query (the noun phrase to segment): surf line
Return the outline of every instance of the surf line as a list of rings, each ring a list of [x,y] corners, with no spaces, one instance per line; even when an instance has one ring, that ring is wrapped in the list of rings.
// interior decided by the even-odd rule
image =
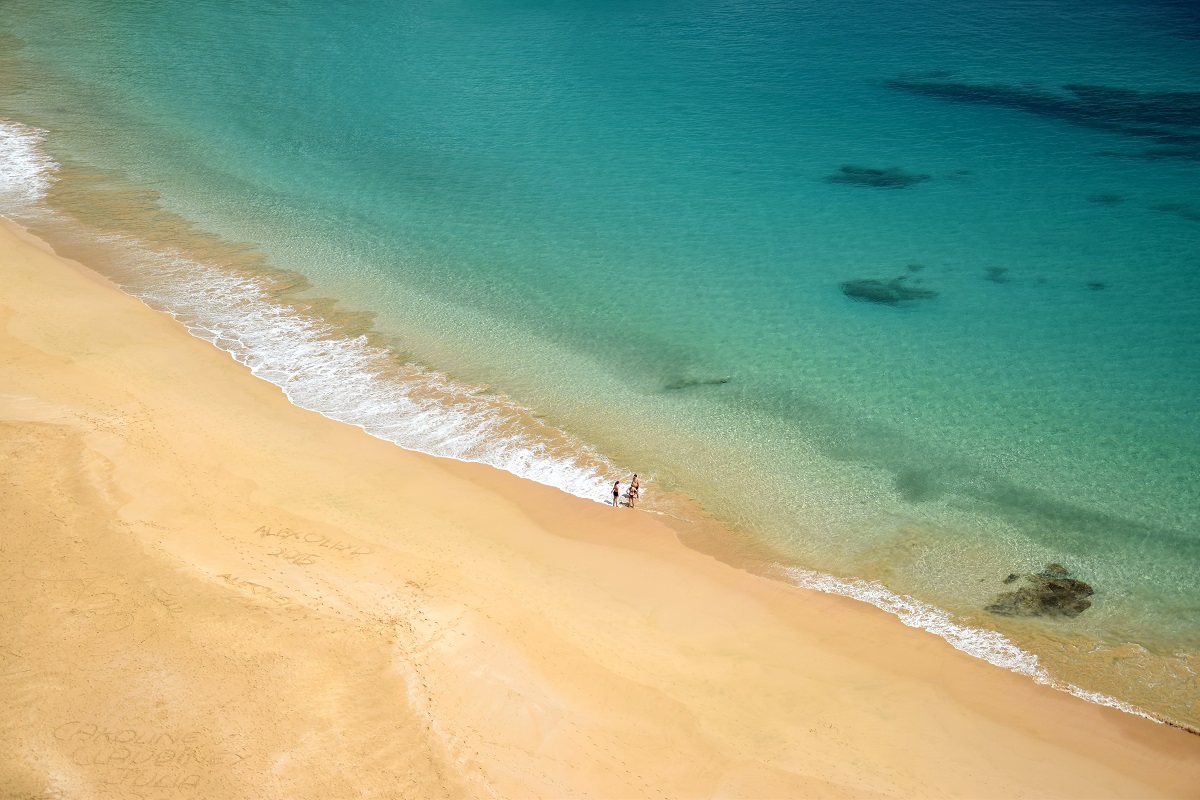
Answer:
[[[1039,684],[1062,691],[1094,704],[1108,707],[1199,735],[1200,730],[1102,693],[1091,691],[1054,677],[1040,662],[1037,655],[1021,649],[1000,632],[970,626],[957,622],[949,612],[910,596],[893,593],[882,582],[857,579],[844,579],[800,567],[776,565],[776,571],[797,587],[845,597],[867,603],[895,616],[906,626],[920,629],[940,637],[956,649],[996,666],[1027,676]]]

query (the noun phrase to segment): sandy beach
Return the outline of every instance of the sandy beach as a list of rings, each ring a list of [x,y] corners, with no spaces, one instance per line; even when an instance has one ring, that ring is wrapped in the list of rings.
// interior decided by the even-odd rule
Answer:
[[[1200,797],[1200,737],[1058,692],[976,660],[870,606],[753,576],[686,547],[653,516],[581,500],[486,467],[427,458],[290,404],[281,391],[184,329],[10,224],[0,230],[0,542],[0,798],[841,797]]]

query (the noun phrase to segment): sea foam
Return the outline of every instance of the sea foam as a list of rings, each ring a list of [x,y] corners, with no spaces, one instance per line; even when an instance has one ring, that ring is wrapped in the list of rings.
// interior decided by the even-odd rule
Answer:
[[[356,426],[377,437],[429,455],[486,464],[577,496],[602,502],[618,471],[614,465],[577,439],[537,419],[532,411],[511,400],[465,384],[415,364],[400,362],[390,350],[371,343],[366,336],[349,336],[303,307],[275,300],[269,279],[198,261],[168,248],[155,248],[131,236],[106,234],[93,237],[108,246],[136,277],[119,282],[126,292],[179,319],[195,335],[227,352],[261,378],[279,386],[294,404]],[[44,149],[45,132],[18,123],[0,120],[0,211],[18,221],[48,222],[63,216],[41,202],[60,168]]]
[[[131,256],[150,266],[127,291],[181,320],[195,336],[210,342],[250,368],[253,374],[280,387],[294,404],[360,427],[370,434],[403,447],[436,456],[486,464],[584,498],[601,501],[618,469],[576,438],[537,420],[530,410],[510,400],[411,363],[403,363],[388,349],[371,343],[366,336],[345,336],[334,326],[297,307],[273,299],[268,280],[209,265],[174,253],[152,251],[124,237],[108,237],[111,244],[129,248]]]
[[[35,204],[41,200],[56,177],[58,165],[45,151],[43,147],[46,132],[14,122],[0,119],[0,201],[6,209],[17,211]]]
[[[868,603],[895,616],[906,626],[920,629],[939,636],[956,649],[996,666],[1025,675],[1042,685],[1046,685],[1096,704],[1113,708],[1159,722],[1166,721],[1128,703],[1104,694],[1088,690],[1056,678],[1039,662],[1037,655],[1020,648],[1000,632],[966,625],[944,610],[906,595],[894,593],[880,582],[857,579],[845,579],[802,568],[781,566],[780,570],[796,586],[842,596]]]

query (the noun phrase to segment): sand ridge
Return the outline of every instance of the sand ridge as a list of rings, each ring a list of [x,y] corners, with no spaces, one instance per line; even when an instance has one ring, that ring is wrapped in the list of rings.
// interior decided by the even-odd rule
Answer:
[[[484,467],[421,457],[289,404],[279,390],[95,275],[9,225],[0,232],[0,514],[4,520],[0,588],[0,797],[128,798],[465,797],[1127,797],[1200,796],[1200,737],[1077,700],[976,661],[872,608],[749,575],[687,548],[651,516],[607,508]]]

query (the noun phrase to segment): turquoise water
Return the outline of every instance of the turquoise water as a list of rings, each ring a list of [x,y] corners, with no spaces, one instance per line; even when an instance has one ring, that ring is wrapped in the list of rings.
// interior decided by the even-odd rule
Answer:
[[[274,266],[298,272],[344,309],[369,311],[396,356],[315,348],[277,358],[279,333],[246,327],[276,318],[257,307],[220,318],[200,284],[246,293],[190,260],[132,282],[309,405],[418,449],[488,462],[599,500],[611,474],[649,474],[647,507],[677,512],[666,493],[681,490],[745,536],[749,557],[873,581],[941,607],[965,625],[1002,632],[1065,679],[1194,724],[1200,723],[1200,272],[1200,19],[1184,5],[1113,0],[952,4],[944,2],[688,3],[300,2],[8,2],[0,10],[15,75],[0,103],[8,116],[48,132],[40,146],[62,164],[107,170],[110,183],[157,191],[161,206],[230,241],[252,243]],[[1055,560],[1095,587],[1094,606],[1075,619],[1010,619],[985,612],[1007,574],[1035,571]],[[938,293],[890,305],[847,297],[844,281],[900,279],[895,285]],[[377,388],[385,380],[420,383],[416,394]],[[106,225],[140,230],[121,208]],[[884,175],[841,172],[843,166],[903,171]],[[422,402],[441,391],[452,399],[434,411]]]

